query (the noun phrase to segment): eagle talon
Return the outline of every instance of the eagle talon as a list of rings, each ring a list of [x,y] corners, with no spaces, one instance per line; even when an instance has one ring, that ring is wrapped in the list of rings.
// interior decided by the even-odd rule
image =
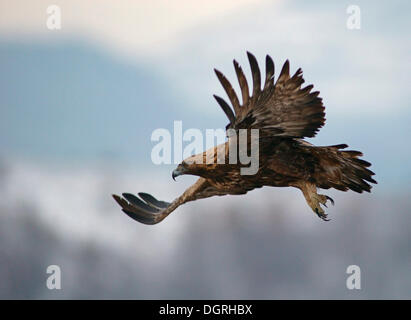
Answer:
[[[320,212],[318,208],[315,208],[315,212],[319,218],[323,220],[324,221],[329,221],[331,220],[327,218],[328,216],[328,215],[322,212]]]
[[[325,195],[326,199],[330,201],[333,206],[334,206],[335,202],[334,204],[334,200],[330,197],[326,195],[326,197]]]

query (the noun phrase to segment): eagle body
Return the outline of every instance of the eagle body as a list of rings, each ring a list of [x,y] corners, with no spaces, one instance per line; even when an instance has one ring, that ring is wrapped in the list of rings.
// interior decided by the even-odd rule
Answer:
[[[181,167],[176,169],[177,171],[181,170],[185,174],[197,175],[206,179],[210,185],[221,191],[225,191],[228,194],[244,194],[248,191],[265,186],[280,187],[290,186],[291,183],[309,174],[309,168],[303,164],[310,162],[310,152],[302,156],[298,141],[291,139],[283,139],[279,140],[259,142],[259,168],[257,173],[252,175],[245,175],[241,174],[241,168],[247,167],[247,165],[243,165],[238,158],[235,164],[229,164],[230,143],[226,142],[224,146],[225,154],[224,163],[217,163],[217,156],[218,150],[222,145],[216,146],[213,151],[214,157],[213,163],[209,164],[205,163],[208,151],[192,157],[195,158],[201,157],[203,159],[202,164],[194,163],[190,165],[190,158],[183,161]]]
[[[251,96],[247,81],[239,64],[234,59],[234,66],[240,86],[242,99],[241,103],[230,83],[220,71],[214,70],[231,103],[231,107],[222,97],[214,96],[229,120],[227,127],[228,139],[224,144],[183,160],[173,172],[173,177],[186,174],[199,176],[199,179],[180,196],[170,203],[161,201],[146,193],[139,193],[138,197],[129,193],[123,193],[123,197],[112,195],[124,212],[132,218],[144,224],[155,224],[161,221],[179,206],[189,201],[216,196],[244,194],[251,190],[265,186],[276,187],[294,187],[301,190],[309,207],[323,220],[328,220],[323,207],[329,201],[334,202],[330,197],[317,193],[317,188],[326,189],[333,188],[343,191],[351,190],[356,192],[371,191],[371,183],[378,183],[371,177],[375,174],[367,168],[372,164],[361,159],[362,153],[358,151],[348,150],[346,144],[327,146],[315,146],[302,139],[306,137],[313,137],[325,122],[324,107],[318,91],[312,92],[313,85],[301,87],[304,82],[301,69],[297,70],[294,75],[290,76],[288,59],[284,64],[276,82],[274,82],[274,63],[270,57],[266,55],[266,73],[263,87],[261,87],[261,75],[256,59],[251,53],[247,52],[252,74],[253,87]],[[230,148],[242,148],[233,143],[232,132],[236,134],[244,129],[247,134],[247,151],[253,146],[251,135],[254,129],[258,130],[258,157],[258,169],[255,174],[243,174],[241,169],[247,167],[238,160],[230,163]],[[223,147],[223,161],[218,157],[220,151]],[[208,160],[212,150],[213,161]]]

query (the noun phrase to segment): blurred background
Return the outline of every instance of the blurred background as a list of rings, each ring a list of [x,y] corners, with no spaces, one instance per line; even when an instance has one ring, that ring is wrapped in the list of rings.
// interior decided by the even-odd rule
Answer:
[[[0,298],[39,299],[79,298],[196,299],[309,299],[411,298],[411,170],[409,145],[411,113],[408,105],[410,100],[410,4],[404,1],[315,1],[213,0],[205,1],[61,1],[10,1],[0,0]],[[111,197],[112,193],[146,191],[166,201],[172,200],[196,180],[192,177],[182,177],[175,183],[171,178],[172,165],[154,165],[151,161],[151,132],[158,128],[172,129],[174,120],[183,120],[183,128],[224,128],[227,120],[211,94],[225,95],[212,70],[217,67],[237,86],[231,59],[236,58],[250,77],[246,49],[254,53],[263,69],[265,54],[270,54],[276,62],[276,76],[285,59],[290,59],[292,73],[301,66],[307,84],[313,83],[325,101],[327,123],[312,142],[318,145],[348,143],[352,149],[363,151],[379,183],[370,195],[325,191],[337,204],[327,210],[332,220],[326,224],[311,212],[299,190],[275,188],[255,190],[246,195],[207,199],[186,204],[157,226],[142,225],[125,216]],[[46,267],[59,264],[62,274],[62,290],[48,290]],[[50,30],[46,27],[47,7],[52,4],[61,7],[61,30]],[[350,264],[361,267],[361,290],[348,290],[346,269]],[[348,8],[353,3],[361,8],[361,29],[347,29]]]

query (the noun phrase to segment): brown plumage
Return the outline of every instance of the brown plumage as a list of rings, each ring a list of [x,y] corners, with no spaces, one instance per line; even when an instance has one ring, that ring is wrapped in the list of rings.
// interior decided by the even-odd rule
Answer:
[[[240,170],[245,165],[228,163],[231,138],[225,143],[225,160],[223,164],[217,163],[217,150],[221,145],[214,148],[214,163],[206,164],[206,152],[185,159],[173,172],[173,177],[184,174],[196,175],[201,177],[179,197],[170,203],[159,201],[147,193],[138,193],[139,197],[124,192],[123,197],[113,195],[123,211],[133,219],[146,224],[155,224],[161,221],[179,206],[190,201],[215,196],[244,194],[253,189],[265,186],[283,187],[292,186],[301,190],[308,204],[317,215],[324,220],[328,220],[323,208],[328,200],[335,202],[327,196],[316,193],[318,188],[326,189],[333,188],[343,191],[352,190],[360,193],[364,191],[370,192],[372,183],[378,183],[371,177],[375,174],[367,168],[372,164],[358,158],[363,154],[357,151],[344,151],[348,146],[344,144],[329,146],[315,146],[303,140],[304,137],[313,137],[325,122],[324,107],[318,91],[312,92],[313,85],[301,87],[304,82],[300,68],[290,77],[288,59],[284,64],[276,82],[274,82],[274,63],[270,57],[266,55],[266,74],[262,90],[261,87],[261,73],[256,59],[251,53],[247,52],[252,74],[253,85],[251,97],[246,78],[239,64],[234,60],[234,66],[241,90],[242,104],[227,78],[220,71],[215,70],[217,76],[227,94],[232,106],[220,97],[214,96],[230,121],[226,128],[237,132],[241,129],[259,129],[259,171],[253,175],[241,175]],[[205,160],[201,164],[199,160]],[[247,146],[251,143],[249,139]]]

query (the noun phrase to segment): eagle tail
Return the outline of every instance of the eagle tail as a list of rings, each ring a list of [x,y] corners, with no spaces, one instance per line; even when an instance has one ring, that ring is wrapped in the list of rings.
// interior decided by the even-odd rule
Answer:
[[[319,187],[322,188],[327,189],[331,187],[342,191],[346,191],[349,189],[362,194],[363,191],[370,192],[372,187],[370,183],[378,184],[373,178],[374,173],[369,168],[372,164],[358,157],[363,156],[362,152],[353,150],[342,150],[349,146],[345,144],[341,144],[322,148],[327,149],[325,153],[321,152],[323,157],[320,157],[322,163],[321,167],[323,172],[321,182]],[[326,152],[327,156],[324,156]]]

